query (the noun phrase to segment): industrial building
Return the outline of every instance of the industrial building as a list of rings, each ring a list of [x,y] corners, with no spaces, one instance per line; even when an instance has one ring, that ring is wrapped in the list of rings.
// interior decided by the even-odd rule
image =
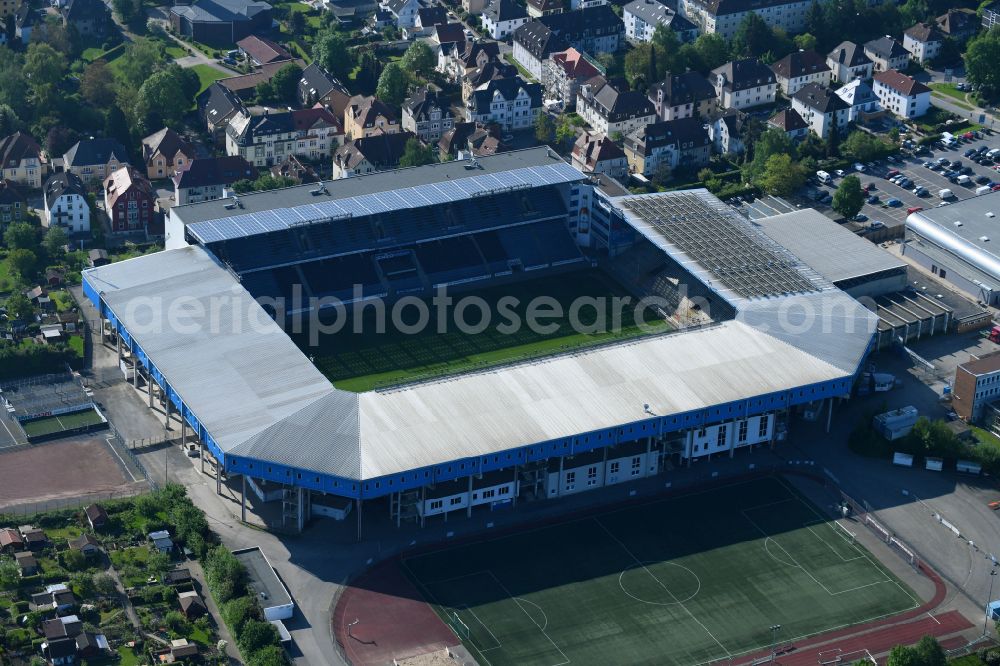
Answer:
[[[315,504],[333,508],[338,518],[354,512],[361,538],[362,510],[387,511],[398,524],[552,498],[658,474],[700,458],[735,455],[742,450],[783,438],[791,412],[808,407],[830,417],[835,399],[848,396],[874,342],[878,318],[821,274],[705,190],[610,197],[544,147],[460,162],[453,162],[175,207],[167,221],[167,250],[84,272],[84,290],[113,330],[121,354],[138,367],[149,397],[182,417],[182,439],[198,442],[221,478],[251,480],[254,492],[282,503],[287,526],[302,529]],[[601,266],[637,295],[658,297],[662,313],[679,329],[440,378],[355,393],[335,388],[276,322],[283,313],[257,302],[301,288],[309,293],[366,299],[425,293],[441,285],[469,285],[545,275],[577,265]],[[184,326],[165,325],[184,302]]]
[[[948,205],[919,211],[908,216],[905,225],[904,255],[944,281],[951,284],[978,302],[994,307],[1000,304],[1000,253],[996,246],[1000,239],[997,216],[1000,212],[1000,193],[988,193]]]
[[[267,621],[276,622],[292,618],[295,606],[287,589],[266,557],[258,547],[236,550],[232,553],[246,569],[249,585],[259,602]]]

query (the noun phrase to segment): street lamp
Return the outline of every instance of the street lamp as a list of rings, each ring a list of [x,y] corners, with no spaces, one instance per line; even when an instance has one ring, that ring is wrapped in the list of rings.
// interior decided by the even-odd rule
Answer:
[[[984,622],[983,636],[986,636],[987,632],[988,622],[990,614],[990,604],[992,600],[992,589],[995,576],[996,578],[997,572],[995,565],[990,571],[989,576],[990,584],[985,613]]]
[[[772,633],[771,660],[772,664],[775,660],[776,656],[776,640],[777,632],[783,627],[779,624],[775,624],[768,627]]]

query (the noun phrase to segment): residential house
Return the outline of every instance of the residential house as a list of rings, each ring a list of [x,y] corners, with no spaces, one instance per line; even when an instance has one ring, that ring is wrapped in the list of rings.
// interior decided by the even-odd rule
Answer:
[[[231,47],[244,37],[269,30],[273,20],[272,6],[260,0],[192,0],[183,4],[175,4],[169,11],[169,22],[174,32],[184,38],[214,47]]]
[[[501,61],[489,61],[482,67],[471,72],[462,81],[462,103],[467,104],[474,91],[485,86],[491,81],[498,79],[508,79],[518,76],[518,70],[516,66],[507,64]]]
[[[100,543],[93,535],[85,533],[75,538],[68,540],[68,545],[70,549],[79,551],[88,556],[95,555],[100,552]]]
[[[298,94],[299,103],[303,107],[311,107],[318,103],[328,107],[336,117],[343,118],[344,111],[350,101],[351,95],[347,88],[335,77],[314,62],[304,69],[299,83]]]
[[[241,113],[248,113],[241,99],[234,93],[216,81],[210,85],[207,89],[198,95],[196,101],[200,116],[206,124],[207,130],[215,143],[224,143],[226,128],[229,122],[237,115]]]
[[[466,43],[465,28],[462,23],[452,22],[433,26],[430,31],[429,42],[433,45],[443,46],[449,44],[461,45]]]
[[[877,73],[874,78],[873,90],[883,108],[902,118],[914,118],[924,115],[930,107],[931,89],[924,84],[906,75],[894,70],[890,70]]]
[[[488,0],[462,0],[462,10],[473,16],[477,16],[485,11],[489,3]]]
[[[707,117],[714,111],[717,101],[715,88],[704,76],[694,71],[689,71],[682,74],[668,74],[664,80],[650,86],[648,97],[653,104],[659,120],[670,120],[689,117]]]
[[[59,226],[71,233],[85,233],[90,231],[90,211],[86,188],[81,178],[72,172],[60,172],[49,177],[43,189],[44,217],[42,221],[45,227]]]
[[[726,155],[735,155],[742,154],[746,148],[743,138],[744,127],[748,120],[747,115],[740,111],[733,109],[715,111],[708,119],[708,128],[709,136],[712,141],[713,149],[716,153]]]
[[[26,219],[28,208],[27,198],[22,190],[9,180],[5,179],[0,179],[0,230],[5,229],[8,224]]]
[[[171,640],[169,653],[169,661],[174,662],[181,659],[190,659],[199,655],[198,643],[194,643],[182,638],[183,639],[175,639]]]
[[[333,178],[344,178],[397,168],[404,153],[406,142],[416,136],[408,131],[389,134],[372,134],[347,142],[336,151],[333,158]]]
[[[185,568],[169,570],[163,577],[163,584],[174,586],[185,585],[190,585],[193,580],[189,569]]]
[[[594,56],[602,52],[613,53],[624,47],[624,22],[606,4],[565,13],[551,14],[533,20],[519,27],[514,33],[512,57],[536,79],[541,79],[542,64],[551,54],[571,47]]]
[[[77,615],[67,615],[42,621],[42,632],[47,640],[53,640],[68,637],[74,638],[83,631],[83,624]]]
[[[585,132],[575,141],[572,152],[572,165],[585,174],[603,173],[614,178],[624,178],[628,173],[628,162],[625,153],[615,142],[605,135],[596,135]]]
[[[109,655],[111,651],[106,636],[85,631],[82,631],[75,636],[78,656],[87,659],[99,659],[100,657]]]
[[[503,62],[500,60],[499,43],[492,41],[487,42],[479,41],[468,41],[458,45],[442,46],[439,52],[438,70],[454,81],[461,81],[470,73],[492,62]]]
[[[40,145],[29,135],[19,131],[13,134],[0,139],[0,177],[25,187],[33,189],[40,189],[47,167]]]
[[[589,60],[585,54],[572,47],[552,54],[544,61],[541,80],[547,98],[561,101],[565,108],[575,108],[577,95],[581,84],[601,74],[601,70]]]
[[[24,542],[19,532],[12,528],[0,528],[0,552],[5,552],[9,553],[23,549]]]
[[[774,72],[760,61],[756,59],[744,59],[732,61],[711,71],[710,80],[714,86],[719,104],[722,108],[744,109],[769,104],[775,102],[777,86]]]
[[[994,2],[983,8],[982,15],[982,26],[984,30],[989,30],[1000,23],[1000,2]]]
[[[271,81],[279,71],[293,64],[300,69],[305,68],[305,62],[300,59],[289,60],[269,63],[246,74],[220,79],[216,82],[238,96],[242,99],[252,101],[257,97],[258,86]]]
[[[903,46],[911,55],[916,62],[923,62],[933,60],[939,53],[945,37],[935,23],[916,23],[904,32]]]
[[[123,166],[112,173],[104,180],[104,206],[109,219],[111,233],[123,233],[141,231],[149,232],[154,226],[156,195],[149,181],[138,170],[128,166]]]
[[[692,41],[698,36],[697,27],[685,18],[658,0],[633,0],[623,6],[623,17],[626,38],[633,42],[650,42],[658,26],[662,25],[672,30],[682,42]]]
[[[77,647],[75,638],[69,637],[65,637],[43,642],[40,647],[41,653],[47,664],[54,666],[69,666],[78,662],[77,653]]]
[[[289,155],[297,155],[308,159],[319,160],[329,158],[342,140],[343,133],[337,120],[330,111],[321,106],[309,109],[278,113],[266,113],[260,116],[240,115],[231,120],[227,128],[226,153],[231,156],[240,156],[256,167],[269,167],[282,161]]]
[[[905,69],[908,65],[910,54],[901,44],[890,36],[887,35],[865,43],[864,48],[865,55],[873,62],[875,73],[890,70],[898,70]]]
[[[36,25],[42,23],[39,13],[30,2],[23,2],[17,11],[15,17],[15,37],[20,41],[22,45],[27,46],[31,41],[32,33],[35,31]],[[39,34],[44,35],[45,26],[42,24],[39,29]]]
[[[772,28],[777,28],[789,34],[795,34],[805,30],[808,10],[812,3],[808,0],[678,0],[678,12],[698,27],[700,32],[718,34],[728,40],[732,39],[741,24],[750,13],[754,13]]]
[[[283,47],[272,40],[251,34],[237,41],[236,46],[239,51],[252,65],[257,67],[278,62],[286,62],[294,59],[291,53]]]
[[[421,87],[402,104],[402,129],[413,133],[425,143],[435,142],[440,139],[441,135],[454,126],[454,118],[447,100],[440,97],[436,91],[431,91],[425,87]]]
[[[111,17],[109,6],[100,0],[67,0],[66,4],[61,7],[61,15],[64,26],[73,30],[76,34],[85,39],[99,39],[108,35],[113,24]]]
[[[827,64],[831,69],[833,81],[838,81],[844,83],[860,78],[865,80],[872,77],[874,65],[859,45],[849,41],[844,41],[830,52],[827,57]]]
[[[380,6],[385,10],[392,14],[397,28],[401,30],[414,27],[416,21],[417,13],[421,6],[419,0],[384,0]]]
[[[95,530],[102,530],[108,521],[108,515],[105,509],[100,504],[90,504],[85,509],[85,514],[91,528]]]
[[[78,175],[87,187],[98,185],[109,175],[124,165],[129,165],[129,159],[127,151],[117,140],[107,138],[95,139],[91,138],[79,141],[63,155],[64,171]]]
[[[178,593],[178,599],[181,611],[188,620],[191,620],[206,614],[207,608],[204,602],[196,591],[187,591]]]
[[[6,19],[7,16],[15,15],[20,8],[22,0],[0,0],[0,19]]]
[[[414,39],[418,37],[426,37],[431,35],[435,26],[448,23],[447,9],[442,5],[419,6],[413,26],[402,30],[403,39]],[[395,25],[394,19],[390,25]],[[385,12],[391,17],[391,13]]]
[[[30,551],[22,551],[14,554],[16,564],[22,577],[35,575],[39,573],[39,568],[38,561]]]
[[[542,86],[537,83],[526,83],[519,75],[512,78],[493,80],[479,89],[475,90],[466,106],[466,122],[495,123],[507,131],[532,128],[538,114],[542,108]]]
[[[294,110],[290,112],[293,125],[296,132],[296,141],[293,154],[314,161],[325,161],[331,157],[334,150],[343,143],[344,135],[341,118],[335,116],[329,108],[317,104],[312,108]]]
[[[148,537],[158,551],[162,553],[169,553],[173,551],[174,545],[168,530],[160,530],[149,533]]]
[[[89,267],[98,267],[108,265],[111,261],[106,250],[102,249],[93,249],[88,251],[88,263]]]
[[[400,123],[392,109],[382,101],[373,96],[352,96],[345,108],[343,126],[345,139],[356,139],[378,134],[392,134],[400,131]]]
[[[175,205],[181,205],[219,199],[224,197],[225,190],[238,180],[254,180],[257,176],[257,169],[240,155],[196,159],[187,169],[176,173],[173,179]]]
[[[944,35],[958,41],[964,41],[977,34],[980,22],[975,11],[967,8],[949,8],[946,13],[936,18],[936,24]],[[989,7],[984,9],[984,21]]]
[[[63,613],[71,609],[77,602],[75,597],[65,584],[47,585],[46,591],[30,595],[29,610],[45,612],[54,610],[59,614]]]
[[[269,171],[272,176],[276,178],[282,177],[290,179],[296,184],[317,182],[321,179],[313,167],[308,164],[304,163],[295,155],[289,155],[279,164],[272,166]]]
[[[869,116],[880,113],[882,110],[878,98],[869,84],[864,79],[857,79],[839,88],[834,92],[850,107],[849,116],[849,122],[858,122],[867,120]]]
[[[802,87],[792,97],[792,109],[798,113],[816,135],[824,139],[828,139],[832,131],[841,131],[846,129],[850,115],[850,106],[830,89],[815,83],[811,83]]]
[[[577,113],[593,128],[599,133],[610,136],[617,134],[628,134],[656,120],[656,110],[646,95],[638,91],[621,90],[624,86],[620,84],[613,84],[600,75],[583,84],[580,88],[577,100]]]
[[[150,180],[168,178],[172,176],[176,171],[185,169],[197,156],[195,147],[170,128],[165,128],[142,139],[143,160],[146,167],[146,175]]]
[[[565,11],[565,0],[527,0],[526,4],[527,12],[530,18],[535,19],[555,14],[561,13]]]
[[[666,121],[655,122],[637,130],[625,137],[624,148],[631,171],[649,177],[666,173],[679,167],[693,168],[707,164],[711,153],[712,141],[702,120],[694,117],[689,117]]]
[[[473,122],[458,122],[452,130],[444,133],[438,143],[439,151],[442,159],[455,158],[464,153],[478,157],[492,155],[506,150],[506,146],[502,142],[499,129],[495,125],[489,126]]]
[[[791,96],[807,83],[816,83],[822,86],[829,86],[831,79],[831,69],[823,56],[813,50],[799,50],[791,53],[771,65],[779,88],[787,96]]]
[[[528,17],[524,7],[513,0],[493,0],[483,13],[481,18],[484,31],[494,39],[503,40],[513,33],[520,26],[528,22]]]

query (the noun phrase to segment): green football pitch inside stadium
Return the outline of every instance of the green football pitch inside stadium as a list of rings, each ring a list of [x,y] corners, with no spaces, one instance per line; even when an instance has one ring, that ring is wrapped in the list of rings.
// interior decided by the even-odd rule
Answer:
[[[920,605],[915,595],[845,531],[780,478],[770,477],[614,511],[405,559],[404,568],[434,608],[484,666],[542,666],[641,663],[690,666],[768,648],[772,643],[772,625],[782,625],[775,637],[779,644],[898,613]]]
[[[384,332],[377,331],[374,309],[364,310],[359,333],[353,319],[347,319],[340,331],[320,336],[316,346],[310,346],[307,334],[292,336],[307,356],[339,388],[352,391],[366,391],[377,387],[414,381],[575,349],[615,339],[622,339],[669,330],[668,324],[649,307],[637,315],[635,297],[621,310],[620,325],[615,325],[610,315],[614,309],[610,299],[628,297],[627,290],[599,270],[583,270],[470,291],[449,293],[457,302],[464,297],[480,297],[490,312],[489,325],[481,332],[462,331],[455,324],[455,307],[445,310],[446,326],[440,333],[437,321],[438,311],[429,299],[420,299],[429,305],[429,323],[421,332],[406,334],[393,326],[388,316]],[[505,297],[517,299],[517,304],[505,309],[524,323],[529,303],[539,297],[549,297],[560,305],[562,317],[538,319],[544,325],[556,324],[551,331],[536,331],[523,324],[510,333],[499,327],[510,320],[500,302]],[[571,325],[569,306],[580,297],[605,298],[607,330],[577,332]],[[465,307],[461,319],[471,328],[483,322],[479,307]],[[586,326],[593,326],[599,319],[594,307],[586,306],[579,309],[579,321]],[[416,308],[400,308],[404,325],[412,325],[416,320]],[[639,317],[646,326],[636,324]]]
[[[37,437],[88,426],[97,425],[103,422],[99,414],[93,409],[41,418],[21,423],[22,428],[29,437]]]

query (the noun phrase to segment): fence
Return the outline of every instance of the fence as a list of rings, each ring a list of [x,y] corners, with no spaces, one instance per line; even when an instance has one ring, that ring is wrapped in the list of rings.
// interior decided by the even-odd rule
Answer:
[[[127,441],[121,434],[111,421],[108,422],[110,432],[109,443],[115,448],[117,452],[124,455],[135,467],[142,475],[145,480],[153,491],[158,490],[159,486],[151,477],[145,467],[136,456],[131,445],[130,447]]]
[[[100,492],[88,493],[68,498],[54,499],[36,502],[29,502],[3,507],[0,511],[0,515],[18,516],[22,518],[53,511],[69,509],[78,510],[96,502],[127,498],[137,496],[148,492],[147,488],[136,487],[110,492]]]
[[[918,569],[920,565],[920,559],[914,549],[892,533],[873,516],[869,512],[866,504],[861,504],[848,495],[842,490],[838,488],[842,501],[846,503],[860,523],[864,525],[893,551],[913,567]]]

